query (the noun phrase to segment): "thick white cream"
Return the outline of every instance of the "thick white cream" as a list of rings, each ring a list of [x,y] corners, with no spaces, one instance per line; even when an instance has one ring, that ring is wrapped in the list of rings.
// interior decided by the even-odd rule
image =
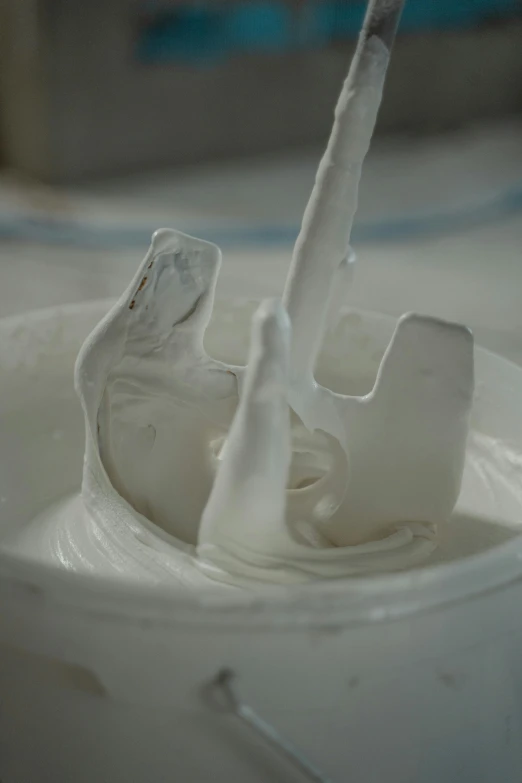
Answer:
[[[157,231],[148,254],[126,292],[84,344],[76,364],[76,386],[86,417],[86,441],[82,496],[85,513],[72,504],[41,523],[40,534],[49,530],[47,550],[64,566],[77,562],[92,570],[101,559],[116,572],[126,572],[135,561],[137,573],[161,573],[184,585],[201,582],[193,567],[225,582],[262,581],[289,582],[387,572],[415,566],[430,556],[454,508],[461,486],[474,381],[472,337],[465,327],[414,314],[401,317],[380,365],[373,388],[363,396],[342,395],[316,382],[315,369],[339,267],[347,260],[361,170],[374,128],[389,57],[387,45],[369,30],[364,29],[335,113],[335,121],[298,237],[282,302],[263,302],[254,317],[247,366],[235,366],[212,359],[203,346],[221,258],[218,247],[173,231]],[[349,367],[351,357],[341,354],[340,361]]]
[[[474,381],[472,336],[464,327],[413,313],[400,319],[380,365],[374,386],[364,397],[338,394],[317,382],[314,372],[340,267],[346,264],[361,172],[375,124],[389,58],[389,45],[376,32],[369,15],[337,105],[332,132],[303,218],[281,302],[263,302],[254,317],[247,365],[236,366],[216,361],[204,350],[204,337],[211,314],[221,256],[218,247],[174,231],[157,231],[144,261],[126,292],[82,347],[76,366],[76,384],[86,418],[86,450],[83,489],[85,508],[95,519],[139,514],[189,546],[196,544],[200,567],[219,580],[254,579],[283,582],[400,570],[424,560],[435,548],[438,528],[446,523],[459,495]]]
[[[191,537],[192,541],[184,541],[183,503],[171,507],[170,524],[153,523],[105,485],[103,473],[97,473],[103,485],[91,484],[92,495],[88,512],[80,495],[69,497],[52,506],[9,538],[8,549],[27,559],[44,562],[54,567],[133,582],[170,584],[176,589],[197,589],[211,583],[208,575],[201,570],[196,550],[197,529]],[[428,565],[450,561],[486,550],[522,532],[522,443],[500,430],[494,438],[488,411],[497,410],[505,393],[499,386],[500,398],[487,388],[494,388],[496,381],[488,370],[485,387],[481,378],[468,440],[461,494],[448,524],[439,530],[436,548],[429,539],[420,561]],[[328,333],[319,359],[317,377],[325,385],[340,393],[364,395],[372,388],[389,332],[386,320],[345,311],[334,323]],[[206,344],[210,354],[233,364],[243,363],[248,342],[247,326],[254,308],[253,304],[234,302],[219,307],[207,335]],[[300,426],[294,433],[294,448],[298,449],[288,480],[290,494],[302,483],[303,477],[324,474],[329,468],[327,442],[313,438]],[[351,571],[343,561],[344,574],[371,573],[395,569],[390,553],[379,544],[370,564],[364,547],[352,547]],[[212,478],[216,469],[223,438],[210,440],[201,468]],[[416,567],[421,563],[408,555],[408,539],[404,534],[390,543],[399,545],[397,552],[403,559],[398,568]],[[286,573],[278,570],[271,576],[278,581],[298,581],[309,576],[295,568]],[[257,578],[249,579],[223,571],[218,577],[246,587],[255,587]],[[204,507],[210,489],[195,476],[190,491],[199,490],[199,504]],[[310,461],[311,444],[326,447],[315,460]],[[327,567],[323,576],[334,578],[342,575]],[[350,362],[341,361],[348,350]],[[501,375],[497,382],[505,383]],[[258,577],[266,580],[266,573]]]
[[[80,494],[62,500],[47,509],[28,525],[18,530],[9,543],[9,550],[28,560],[34,560],[79,573],[108,576],[124,581],[171,585],[176,589],[194,590],[209,584],[211,580],[199,569],[195,547],[183,543],[167,534],[136,513],[122,514],[116,517],[98,516],[87,513]],[[511,444],[473,430],[469,437],[461,496],[450,521],[439,541],[439,545],[423,562],[428,566],[451,561],[487,550],[522,532],[522,451]],[[236,578],[236,583],[246,587],[249,582]]]
[[[401,318],[379,364],[373,387],[361,396],[340,393],[320,384],[311,373],[295,377],[291,371],[291,323],[281,302],[264,302],[255,314],[246,367],[214,360],[203,346],[220,262],[218,247],[168,229],[156,232],[151,248],[126,292],[86,340],[76,363],[76,386],[84,409],[86,430],[83,496],[87,512],[96,519],[114,519],[114,528],[137,513],[188,546],[197,544],[200,566],[216,578],[288,582],[392,571],[410,567],[424,560],[436,546],[437,530],[447,522],[459,494],[473,387],[473,342],[466,328],[415,314]],[[343,349],[337,355],[341,373],[351,369],[351,359]],[[248,320],[231,325],[239,334],[248,335]],[[229,305],[227,314],[234,322],[234,307]]]

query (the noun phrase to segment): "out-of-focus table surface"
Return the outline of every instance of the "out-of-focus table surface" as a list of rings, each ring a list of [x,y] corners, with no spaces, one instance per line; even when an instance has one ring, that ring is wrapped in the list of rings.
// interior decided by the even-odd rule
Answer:
[[[253,161],[156,174],[62,190],[39,187],[0,174],[0,314],[4,316],[51,305],[120,295],[146,250],[147,237],[155,226],[170,226],[222,240],[224,258],[220,290],[230,294],[276,295],[280,292],[291,254],[291,241],[310,190],[320,150]],[[355,278],[345,297],[348,304],[398,315],[411,309],[463,322],[473,328],[478,342],[522,363],[522,122],[464,130],[435,139],[400,139],[377,142],[365,167],[354,241],[357,258]],[[59,231],[70,225],[64,238]]]

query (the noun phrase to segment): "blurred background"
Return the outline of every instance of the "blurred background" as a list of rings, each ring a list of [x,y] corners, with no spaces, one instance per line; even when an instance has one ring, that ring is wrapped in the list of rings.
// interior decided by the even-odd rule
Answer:
[[[353,0],[0,0],[0,316],[38,307],[115,296],[122,291],[144,253],[154,228],[175,227],[220,243],[225,255],[220,293],[272,294],[280,292],[301,216],[332,121],[333,110],[363,16],[366,3]],[[359,213],[352,240],[358,257],[355,278],[345,297],[349,304],[394,314],[414,309],[467,323],[482,343],[522,363],[522,0],[407,0],[393,57],[375,141],[364,170]]]

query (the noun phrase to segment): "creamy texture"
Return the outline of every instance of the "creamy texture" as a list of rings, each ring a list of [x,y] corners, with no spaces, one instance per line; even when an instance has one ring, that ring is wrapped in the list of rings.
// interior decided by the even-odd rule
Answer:
[[[110,576],[127,581],[170,584],[177,589],[198,589],[211,581],[201,571],[195,545],[173,536],[138,512],[116,492],[99,464],[89,464],[83,501],[80,496],[68,498],[45,512],[26,527],[20,527],[4,546],[29,560],[39,560],[59,568]],[[437,548],[433,539],[419,538],[427,547],[420,559],[427,564],[445,562],[484,550],[516,534],[520,527],[522,500],[522,440],[514,433],[509,438],[514,380],[493,367],[480,377],[467,450],[462,490],[457,507],[447,526],[439,530]],[[332,323],[318,365],[318,378],[339,394],[354,393],[365,395],[373,386],[389,331],[386,320],[346,311]],[[252,310],[251,305],[232,302],[219,307],[207,337],[210,352],[234,363],[244,362],[247,326]],[[322,477],[331,467],[331,440],[314,436],[292,421],[294,458],[287,480],[290,494],[310,476]],[[400,544],[395,552],[402,560],[397,567],[408,567],[418,563],[408,552],[408,541],[403,532],[385,544],[377,542],[373,553],[364,547],[348,547],[351,556],[338,559],[346,575],[391,570],[395,567],[387,545]],[[208,441],[201,467],[214,476],[227,429],[221,435]],[[225,569],[211,574],[244,586],[255,585],[255,581],[240,576],[236,567],[233,580]],[[297,581],[311,576],[294,564],[292,571],[284,576],[284,581]],[[86,389],[93,394],[93,410],[97,410],[96,384],[85,378]],[[171,533],[176,534],[177,506],[171,506]],[[323,576],[339,576],[328,566]],[[497,415],[507,407],[507,420]],[[281,572],[276,569],[273,575],[282,582]],[[138,431],[137,445],[145,443]],[[206,491],[196,482],[192,489]],[[103,352],[97,354],[97,361],[104,361]],[[94,440],[94,456],[99,453]],[[102,334],[108,334],[102,323]],[[198,501],[205,506],[204,496]]]
[[[352,226],[357,209],[358,191],[363,162],[368,151],[380,104],[390,52],[380,39],[374,36],[368,39],[362,37],[337,103],[333,127],[325,152],[319,165],[313,189],[304,213],[300,232],[296,242],[283,296],[283,301],[294,329],[291,350],[291,376],[299,380],[312,373],[323,335],[330,301],[333,295],[339,267],[350,254],[349,243]]]
[[[462,328],[414,316],[401,318],[381,364],[373,390],[362,398],[334,394],[311,378],[291,379],[289,363],[290,344],[289,321],[283,308],[276,303],[265,303],[255,314],[250,354],[238,408],[227,437],[223,458],[203,513],[198,540],[198,555],[220,567],[223,573],[279,581],[316,577],[335,577],[403,568],[423,560],[435,547],[436,526],[446,522],[456,502],[460,487],[473,385],[473,349],[469,334]],[[309,424],[308,439],[298,437],[305,428],[290,421],[288,397],[292,404],[296,396],[303,400]],[[289,468],[294,463],[304,472],[293,489],[287,489]]]
[[[204,336],[211,314],[221,252],[213,245],[173,231],[156,231],[149,253],[123,296],[84,344],[76,364],[76,386],[86,417],[86,444],[82,496],[86,514],[83,520],[87,540],[78,545],[75,536],[65,536],[81,560],[87,558],[88,540],[111,552],[117,569],[128,568],[134,542],[140,540],[139,572],[145,557],[185,585],[195,565],[215,579],[232,582],[251,580],[291,582],[410,568],[430,556],[437,544],[437,537],[453,511],[460,490],[473,389],[473,340],[465,327],[414,314],[401,317],[381,363],[372,391],[359,397],[336,393],[316,381],[314,372],[339,268],[346,263],[362,165],[372,137],[389,57],[388,47],[374,34],[371,19],[366,24],[336,109],[333,129],[303,219],[282,301],[263,302],[254,316],[247,366],[235,366],[210,358],[204,347]],[[62,538],[55,549],[63,565],[70,561]],[[143,543],[140,526],[156,537],[156,544]]]
[[[336,109],[334,125],[301,226],[282,302],[263,302],[254,317],[247,366],[232,366],[209,357],[203,341],[211,314],[220,258],[218,247],[173,231],[157,231],[149,252],[127,291],[82,347],[76,366],[76,386],[85,412],[86,442],[83,493],[87,539],[104,542],[118,564],[132,549],[140,525],[169,533],[170,541],[159,539],[152,558],[184,584],[194,562],[215,579],[234,582],[248,580],[291,582],[403,569],[421,562],[436,548],[439,527],[447,522],[459,495],[473,388],[473,341],[465,327],[413,314],[401,318],[379,368],[373,390],[361,397],[338,394],[316,382],[314,372],[336,280],[350,254],[349,243],[362,165],[370,143],[381,98],[389,56],[388,46],[375,34],[370,13]],[[80,559],[87,557],[83,544],[73,547]]]
[[[97,517],[87,514],[81,496],[77,495],[61,501],[48,509],[19,531],[9,545],[9,550],[18,553],[26,559],[35,560],[76,572],[97,574],[135,582],[172,584],[177,589],[195,589],[211,583],[198,567],[194,547],[174,540],[144,518],[134,513]],[[522,532],[522,449],[514,449],[513,445],[473,430],[469,436],[462,491],[458,504],[438,548],[425,561],[426,565],[450,561],[484,551]]]
[[[218,579],[248,578],[284,582],[408,568],[426,557],[436,546],[436,529],[447,521],[459,494],[473,387],[473,343],[466,328],[417,315],[404,316],[398,324],[370,393],[362,398],[336,394],[316,382],[313,372],[325,329],[335,281],[350,254],[349,243],[362,165],[373,133],[389,57],[388,47],[372,30],[371,18],[364,28],[335,112],[335,122],[304,216],[281,303],[262,303],[254,319],[247,367],[236,367],[213,360],[204,350],[204,335],[211,312],[221,253],[215,246],[172,231],[157,232],[146,260],[121,300],[87,341],[78,358],[76,382],[87,422],[84,498],[88,512],[96,517],[134,510],[187,544],[196,544],[199,565]]]
[[[291,371],[291,324],[281,303],[263,303],[255,316],[247,367],[235,366],[211,358],[204,349],[204,336],[211,313],[220,255],[216,246],[164,229],[155,235],[151,249],[124,295],[84,344],[76,365],[76,383],[86,418],[86,449],[83,490],[86,509],[96,520],[114,516],[115,524],[137,512],[185,544],[198,545],[198,561],[207,572],[220,579],[247,578],[289,582],[404,569],[423,561],[436,547],[436,528],[447,522],[459,493],[473,384],[473,344],[465,328],[413,314],[400,319],[379,368],[373,390],[361,397],[336,393],[318,383],[313,376],[294,378]]]

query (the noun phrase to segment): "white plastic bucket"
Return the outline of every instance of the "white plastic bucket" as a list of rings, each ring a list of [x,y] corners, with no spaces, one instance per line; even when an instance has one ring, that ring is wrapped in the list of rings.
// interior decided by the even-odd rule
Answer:
[[[72,366],[82,340],[107,309],[107,303],[94,303],[38,312],[0,322],[0,773],[2,783],[220,783],[289,783],[308,779],[231,717],[211,707],[205,686],[223,666],[235,670],[240,696],[336,783],[493,783],[521,783],[522,763],[522,536],[466,560],[392,576],[287,588],[270,588],[256,596],[241,592],[223,599],[218,591],[186,600],[163,588],[125,588],[119,583],[57,570],[18,559],[1,547],[15,526],[23,524],[52,501],[79,488],[83,443],[83,420],[72,386]],[[485,402],[484,429],[522,443],[522,370],[480,349],[477,353],[477,387]],[[362,345],[377,361],[393,326],[386,318],[355,316],[351,351]]]

